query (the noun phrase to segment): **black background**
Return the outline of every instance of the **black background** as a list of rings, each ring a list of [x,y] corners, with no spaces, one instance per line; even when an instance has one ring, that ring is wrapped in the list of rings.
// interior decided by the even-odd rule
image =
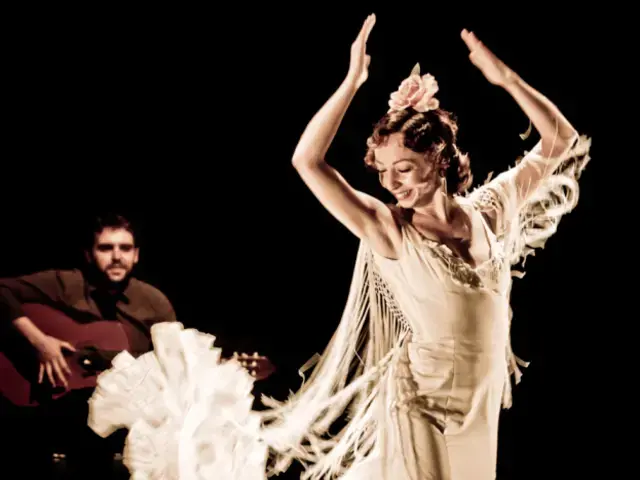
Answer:
[[[499,479],[564,478],[593,469],[605,455],[599,442],[593,443],[593,379],[599,361],[589,354],[599,337],[587,324],[600,306],[601,292],[593,259],[599,236],[592,234],[593,220],[600,215],[596,191],[604,141],[595,134],[600,108],[593,99],[605,58],[597,49],[608,48],[594,31],[598,11],[571,10],[566,13],[538,4],[468,10],[461,6],[439,7],[426,3],[346,10],[314,4],[272,8],[243,6],[226,12],[222,3],[213,11],[151,7],[147,10],[27,11],[12,18],[14,31],[5,47],[10,57],[4,76],[12,86],[5,90],[4,161],[0,275],[9,276],[51,267],[72,267],[79,260],[78,241],[85,218],[104,206],[119,209],[137,221],[142,230],[139,276],[167,293],[184,324],[217,335],[227,351],[258,351],[274,360],[279,372],[256,389],[281,398],[298,385],[297,368],[325,345],[343,311],[358,241],[322,209],[297,176],[289,161],[298,139],[310,118],[344,79],[349,59],[349,48],[367,14],[374,10],[379,17],[369,41],[370,77],[352,103],[327,159],[355,186],[389,200],[362,166],[366,139],[374,122],[386,111],[388,97],[417,61],[440,82],[440,105],[456,113],[460,124],[460,148],[470,153],[477,185],[492,171],[504,170],[537,141],[537,135],[524,142],[518,136],[528,128],[527,118],[507,93],[489,84],[469,60],[459,30],[469,28],[524,79],[555,102],[580,132],[595,137],[591,163],[581,181],[581,200],[545,248],[527,261],[527,277],[514,283],[514,352],[532,363],[514,393],[515,407],[504,413],[500,440]]]

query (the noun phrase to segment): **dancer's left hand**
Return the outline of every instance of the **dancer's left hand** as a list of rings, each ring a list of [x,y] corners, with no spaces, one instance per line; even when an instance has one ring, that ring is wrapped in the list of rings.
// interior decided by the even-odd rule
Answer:
[[[484,75],[490,83],[499,86],[504,87],[514,80],[516,76],[514,72],[508,67],[498,58],[477,38],[475,34],[464,29],[461,33],[461,37],[469,49],[470,52],[469,57],[471,61]]]

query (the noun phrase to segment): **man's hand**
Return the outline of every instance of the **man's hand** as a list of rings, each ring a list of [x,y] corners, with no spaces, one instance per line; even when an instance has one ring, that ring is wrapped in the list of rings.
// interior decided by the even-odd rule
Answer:
[[[43,338],[34,345],[38,351],[40,362],[40,368],[38,378],[38,383],[42,383],[45,371],[52,386],[63,385],[68,389],[68,384],[66,374],[71,374],[71,371],[65,358],[62,350],[65,349],[75,352],[75,348],[69,343],[44,334]]]
[[[58,378],[60,384],[68,388],[68,383],[64,372],[71,373],[71,371],[62,352],[62,348],[75,352],[75,348],[67,342],[58,339],[44,334],[28,317],[22,316],[13,321],[14,325],[36,350],[38,353],[40,361],[40,368],[38,378],[38,383],[42,383],[45,371],[52,386],[57,386],[54,375]]]

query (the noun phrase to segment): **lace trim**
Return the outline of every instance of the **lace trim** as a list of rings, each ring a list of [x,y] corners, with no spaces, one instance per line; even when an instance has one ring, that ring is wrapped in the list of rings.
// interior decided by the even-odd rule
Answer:
[[[449,247],[445,245],[426,238],[422,238],[420,244],[424,247],[443,265],[453,280],[459,285],[474,288],[486,288],[497,289],[501,282],[502,276],[505,270],[505,258],[500,248],[495,249],[491,257],[474,268],[462,259],[455,255]]]

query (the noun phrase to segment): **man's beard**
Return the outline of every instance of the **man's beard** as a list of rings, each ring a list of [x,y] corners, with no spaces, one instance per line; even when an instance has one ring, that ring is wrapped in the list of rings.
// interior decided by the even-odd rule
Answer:
[[[103,271],[97,272],[103,280],[106,285],[114,287],[119,287],[127,283],[131,276],[131,269],[126,267],[121,264],[111,264]],[[110,270],[118,269],[123,270],[123,275],[119,278],[111,278],[110,274]]]
[[[124,266],[120,265],[114,265],[116,266],[111,266],[107,267],[106,272],[104,273],[108,274],[110,272],[114,270],[119,270],[124,271],[124,275],[127,276],[129,275],[130,271],[130,269]]]

